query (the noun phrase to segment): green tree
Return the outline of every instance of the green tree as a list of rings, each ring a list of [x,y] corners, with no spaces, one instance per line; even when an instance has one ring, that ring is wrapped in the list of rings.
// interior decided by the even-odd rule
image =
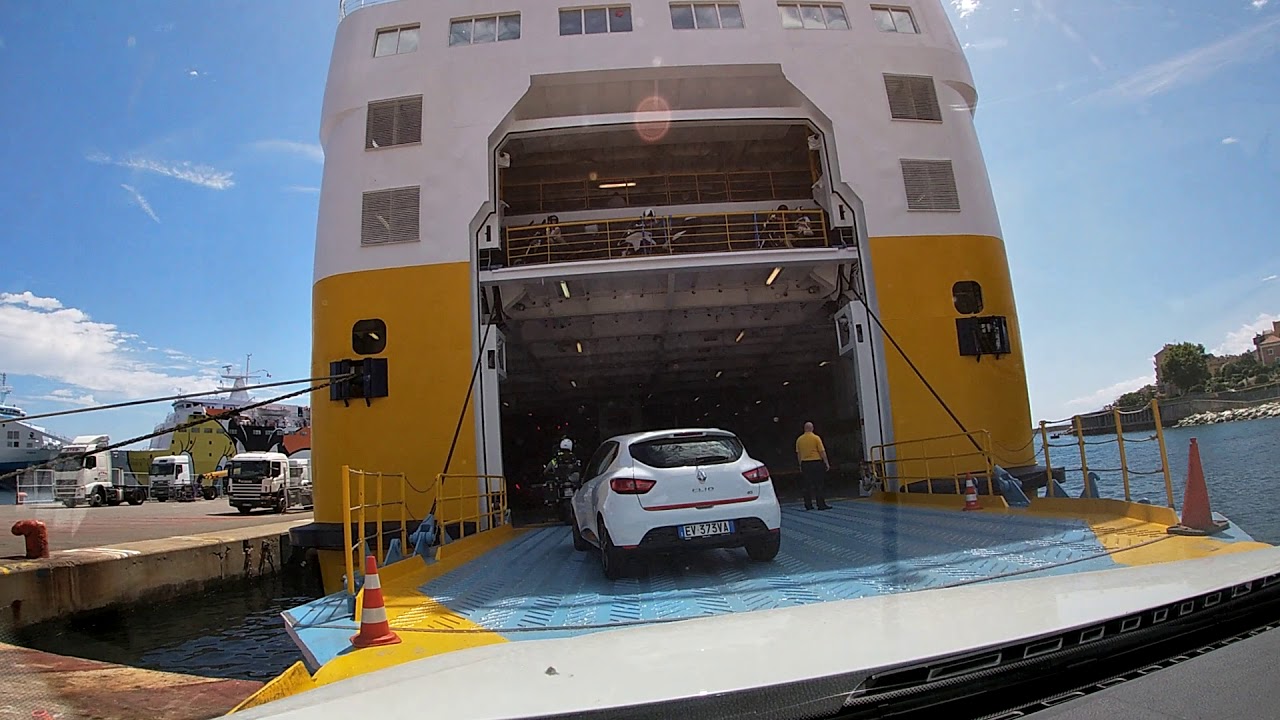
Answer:
[[[1113,407],[1126,411],[1140,409],[1147,406],[1156,395],[1156,389],[1154,385],[1147,385],[1137,390],[1123,394],[1113,402]]]
[[[1206,352],[1202,344],[1185,342],[1170,346],[1164,355],[1161,368],[1163,378],[1184,391],[1202,387],[1211,376],[1207,363]]]

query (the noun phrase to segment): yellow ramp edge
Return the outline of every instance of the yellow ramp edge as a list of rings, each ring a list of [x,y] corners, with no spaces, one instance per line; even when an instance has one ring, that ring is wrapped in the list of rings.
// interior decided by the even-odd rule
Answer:
[[[927,508],[962,510],[965,503],[964,495],[918,492],[908,493],[881,491],[874,491],[870,497],[871,501],[884,503]],[[983,510],[1008,510],[1009,506],[1006,500],[1001,496],[979,495],[978,500]]]
[[[303,662],[298,661],[231,710],[229,714],[255,707],[280,699],[292,696],[313,688],[315,685]]]

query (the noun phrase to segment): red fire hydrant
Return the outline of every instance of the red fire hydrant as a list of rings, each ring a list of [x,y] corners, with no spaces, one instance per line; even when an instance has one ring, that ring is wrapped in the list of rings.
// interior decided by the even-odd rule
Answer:
[[[49,558],[49,548],[47,528],[43,521],[33,520],[23,520],[15,523],[11,529],[12,534],[18,536],[24,536],[26,545],[26,559]]]

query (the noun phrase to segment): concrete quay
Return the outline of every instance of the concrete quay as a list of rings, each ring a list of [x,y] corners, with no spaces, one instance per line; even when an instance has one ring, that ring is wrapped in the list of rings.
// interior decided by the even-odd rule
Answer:
[[[144,718],[159,720],[200,720],[223,715],[261,687],[262,682],[208,678],[141,669],[56,655],[0,643],[0,666],[4,667],[5,694],[0,703],[0,720],[30,720],[41,716],[60,719],[133,720]]]
[[[6,534],[0,542],[0,628],[16,628],[56,618],[157,597],[167,598],[196,593],[224,582],[277,573],[291,557],[289,529],[311,520],[311,512],[284,514],[264,513],[242,516],[217,500],[188,503],[147,503],[139,507],[67,508],[62,507],[14,506],[0,507],[0,524],[9,527],[18,520],[33,519],[45,522],[49,530],[50,558],[35,560],[23,559],[24,539]]]

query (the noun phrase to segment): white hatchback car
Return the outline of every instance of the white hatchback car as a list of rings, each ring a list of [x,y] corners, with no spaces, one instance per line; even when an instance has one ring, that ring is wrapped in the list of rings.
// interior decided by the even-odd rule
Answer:
[[[687,549],[745,547],[750,559],[763,562],[772,560],[780,550],[781,510],[766,466],[750,456],[734,433],[718,429],[681,429],[638,433],[610,438],[599,447],[583,471],[584,483],[573,497],[573,539],[575,550],[598,549],[604,574],[612,580],[622,576],[631,557],[638,552],[667,552]]]

